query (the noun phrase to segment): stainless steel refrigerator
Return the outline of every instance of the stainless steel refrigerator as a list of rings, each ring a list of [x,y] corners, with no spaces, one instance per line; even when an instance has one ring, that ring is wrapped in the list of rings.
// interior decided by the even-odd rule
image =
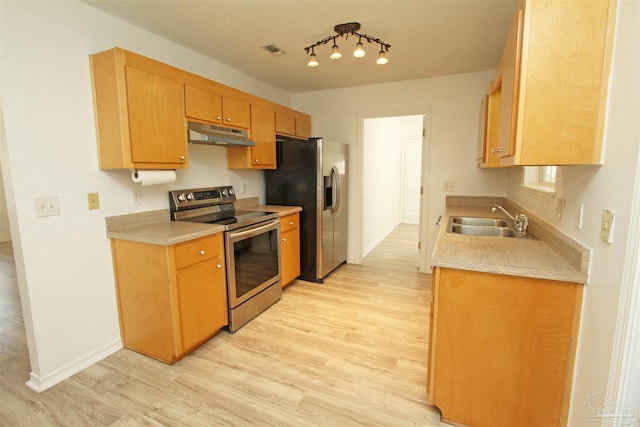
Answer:
[[[312,138],[308,140],[278,139],[276,143],[277,157],[277,170],[265,170],[266,204],[301,206],[300,221],[301,273],[300,279],[310,281],[321,282],[325,276],[347,260],[347,161],[348,145],[326,141],[321,138]]]

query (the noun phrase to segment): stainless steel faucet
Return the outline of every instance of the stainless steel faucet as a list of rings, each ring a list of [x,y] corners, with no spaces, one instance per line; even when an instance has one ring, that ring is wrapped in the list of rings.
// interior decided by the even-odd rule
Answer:
[[[499,209],[507,215],[514,223],[516,230],[521,236],[527,234],[528,224],[528,217],[524,214],[521,213],[516,215],[515,219],[506,209],[499,205],[493,205],[492,210],[495,213]]]

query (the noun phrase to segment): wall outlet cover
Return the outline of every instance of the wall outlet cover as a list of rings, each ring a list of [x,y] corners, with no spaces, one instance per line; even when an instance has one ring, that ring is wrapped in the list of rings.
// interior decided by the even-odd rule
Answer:
[[[444,182],[443,188],[444,192],[454,192],[455,190],[455,182],[451,181],[446,181],[448,182]]]

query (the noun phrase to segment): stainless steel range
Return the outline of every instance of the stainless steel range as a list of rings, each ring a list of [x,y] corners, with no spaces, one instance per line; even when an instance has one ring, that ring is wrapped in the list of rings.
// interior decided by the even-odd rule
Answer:
[[[216,224],[224,226],[229,318],[229,331],[234,332],[281,298],[280,249],[279,213],[235,210],[234,205],[236,199],[235,192],[231,186],[169,191],[171,220]]]

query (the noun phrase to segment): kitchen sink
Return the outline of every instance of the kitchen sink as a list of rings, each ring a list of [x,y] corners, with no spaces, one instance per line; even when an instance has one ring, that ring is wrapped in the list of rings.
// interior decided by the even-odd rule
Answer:
[[[508,223],[504,219],[490,218],[462,217],[452,217],[451,221],[454,224],[478,226],[507,227],[508,227]]]
[[[484,217],[475,217],[453,216],[449,220],[447,232],[453,234],[476,236],[496,237],[519,238],[536,238],[529,234],[522,236],[513,229],[509,222],[503,219]]]
[[[517,233],[511,229],[506,227],[475,225],[464,225],[452,223],[449,229],[449,233],[457,234],[479,236],[504,237],[517,237]]]

